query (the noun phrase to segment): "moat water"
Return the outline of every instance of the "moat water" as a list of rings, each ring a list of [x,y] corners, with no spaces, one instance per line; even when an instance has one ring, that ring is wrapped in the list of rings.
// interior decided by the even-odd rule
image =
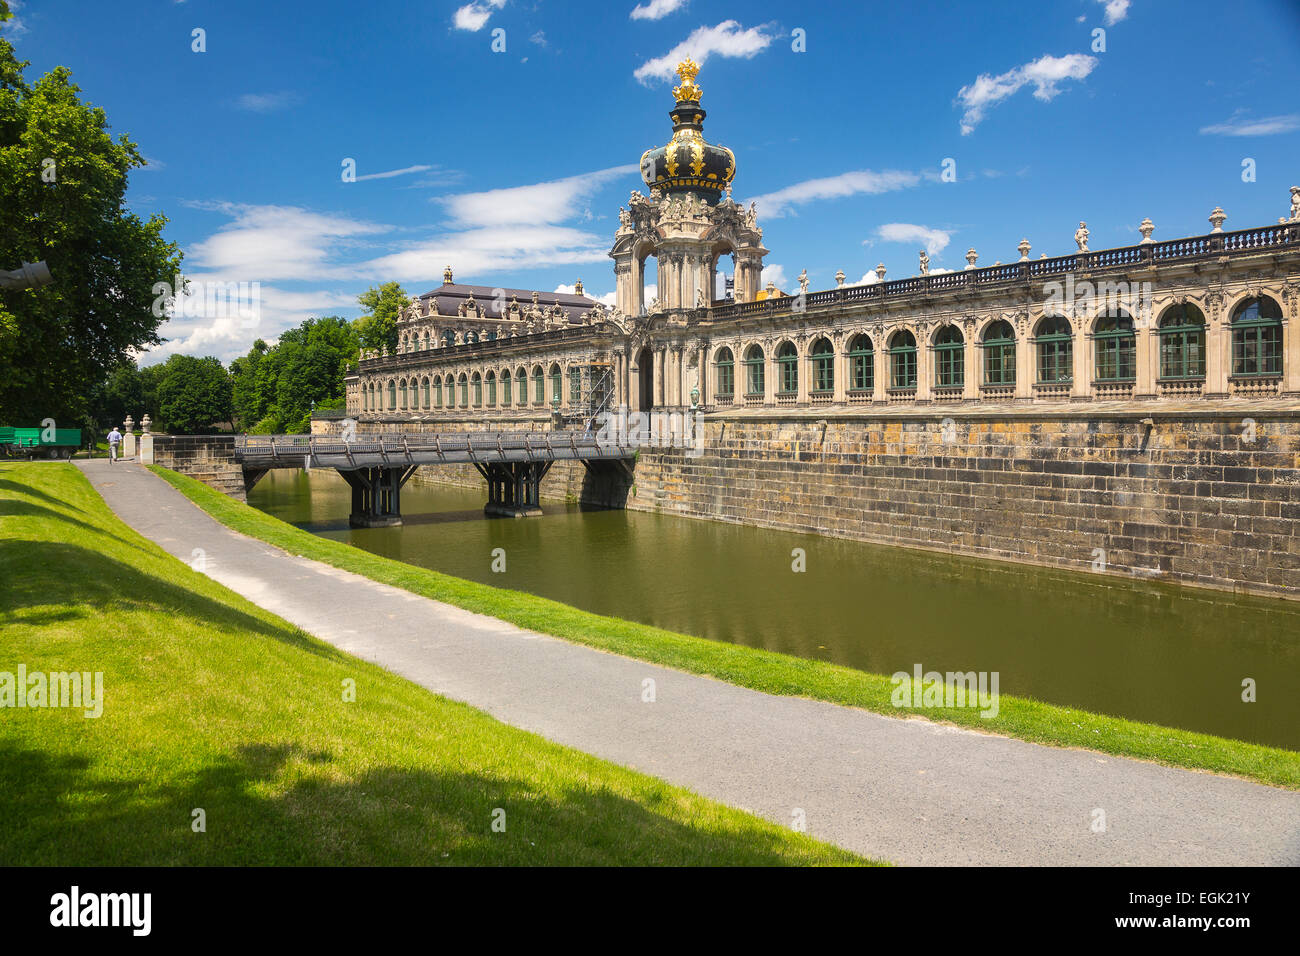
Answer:
[[[250,504],[323,537],[344,541],[371,552],[486,584],[522,590],[596,612],[715,640],[753,646],[883,674],[913,670],[999,672],[1000,692],[1118,716],[1300,750],[1300,604],[1166,584],[990,561],[714,522],[628,511],[587,511],[559,502],[543,502],[544,515],[525,519],[484,518],[485,490],[410,483],[401,495],[405,526],[386,529],[349,529],[350,489],[335,472],[272,471],[249,494]],[[505,549],[506,572],[492,572],[493,549]],[[1255,703],[1243,703],[1243,680],[1255,681]],[[806,571],[792,571],[796,547],[806,553]]]

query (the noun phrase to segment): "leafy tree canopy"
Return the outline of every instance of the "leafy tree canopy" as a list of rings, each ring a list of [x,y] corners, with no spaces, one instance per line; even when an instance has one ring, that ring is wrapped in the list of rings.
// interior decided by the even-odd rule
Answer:
[[[76,421],[88,408],[89,392],[133,350],[161,342],[157,332],[164,316],[153,314],[154,283],[171,281],[180,269],[181,253],[161,235],[167,219],[157,214],[144,221],[129,211],[124,199],[129,169],[145,165],[135,144],[124,134],[113,140],[104,110],[83,103],[67,69],[59,66],[29,86],[11,44],[0,36],[0,268],[15,269],[24,261],[46,260],[53,276],[53,284],[34,290],[0,291],[0,419],[19,425],[48,417]]]
[[[409,296],[398,282],[393,281],[369,289],[358,297],[359,303],[368,313],[357,319],[356,324],[361,348],[378,350],[382,347],[393,353],[397,346],[397,317],[409,302]]]
[[[184,434],[209,433],[217,423],[232,421],[231,382],[229,374],[220,361],[214,357],[196,358],[184,355],[173,355],[162,367],[162,379],[157,388],[159,413],[168,431]]]

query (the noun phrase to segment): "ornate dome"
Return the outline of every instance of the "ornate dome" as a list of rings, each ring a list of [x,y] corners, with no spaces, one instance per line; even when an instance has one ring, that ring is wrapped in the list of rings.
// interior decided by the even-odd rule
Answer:
[[[648,186],[666,193],[695,192],[712,205],[718,202],[735,175],[735,156],[728,148],[707,143],[702,136],[702,123],[706,114],[699,104],[702,91],[694,81],[700,67],[688,58],[676,67],[683,84],[673,89],[677,104],[670,114],[674,122],[672,139],[664,146],[646,151],[641,158],[640,167],[642,178]]]

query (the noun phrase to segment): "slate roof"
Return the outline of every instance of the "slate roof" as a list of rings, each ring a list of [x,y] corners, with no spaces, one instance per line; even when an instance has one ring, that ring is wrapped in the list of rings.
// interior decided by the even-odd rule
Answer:
[[[499,287],[453,283],[445,283],[419,296],[421,301],[427,304],[432,298],[437,301],[438,312],[443,316],[456,316],[460,305],[472,295],[480,308],[489,309]],[[539,306],[544,309],[557,304],[564,309],[571,323],[580,325],[580,316],[595,306],[597,301],[585,296],[537,290]],[[523,309],[527,309],[531,304],[534,290],[503,288],[505,300],[508,304],[513,295]],[[492,319],[503,317],[489,314]]]

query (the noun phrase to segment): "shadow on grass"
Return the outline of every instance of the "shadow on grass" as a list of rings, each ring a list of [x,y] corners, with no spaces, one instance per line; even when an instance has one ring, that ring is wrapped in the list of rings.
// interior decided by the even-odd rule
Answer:
[[[66,500],[57,497],[33,485],[12,480],[4,477],[0,477],[0,494],[7,492],[11,494],[22,495],[35,498],[83,513],[84,509]],[[0,475],[5,474],[9,469],[0,468]]]
[[[296,628],[271,624],[236,607],[146,572],[95,550],[74,544],[0,539],[0,605],[8,614],[27,623],[44,623],[24,617],[24,609],[57,606],[53,611],[41,610],[34,616],[47,615],[47,623],[69,613],[68,607],[88,606],[98,613],[133,611],[169,614],[195,619],[205,627],[241,629],[271,638],[331,660],[345,659],[336,649],[315,641]],[[176,560],[177,574],[197,574]],[[176,561],[170,557],[160,556],[160,560]]]
[[[135,542],[131,542],[104,528],[87,522],[79,518],[65,514],[43,505],[9,498],[0,498],[0,518],[6,517],[48,519],[52,519],[68,523],[90,534],[107,536],[124,545],[148,553],[148,549]]]
[[[91,759],[0,745],[0,865],[287,865],[568,864],[572,865],[703,864],[785,865],[827,858],[817,850],[799,857],[779,829],[735,831],[685,825],[599,786],[566,785],[559,794],[542,793],[520,778],[402,767],[377,767],[345,781],[331,775],[333,755],[284,743],[242,745],[182,783],[159,783],[146,778],[104,779],[96,774]],[[193,810],[203,809],[207,832],[192,832]],[[495,809],[505,810],[506,833],[491,830]],[[678,802],[666,788],[657,792],[666,808]],[[279,784],[286,771],[298,778],[285,789]]]

